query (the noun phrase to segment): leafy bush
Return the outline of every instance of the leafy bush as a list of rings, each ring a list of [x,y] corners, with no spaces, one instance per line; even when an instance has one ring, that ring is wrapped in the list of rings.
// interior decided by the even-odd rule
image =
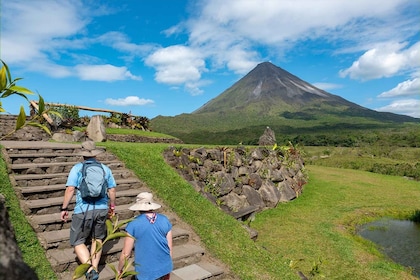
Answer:
[[[74,126],[78,125],[79,121],[79,110],[77,107],[69,105],[63,106],[58,106],[50,105],[50,108],[57,112],[61,115],[62,119],[58,118],[54,116],[51,116],[56,126],[56,127],[60,127],[71,128]]]

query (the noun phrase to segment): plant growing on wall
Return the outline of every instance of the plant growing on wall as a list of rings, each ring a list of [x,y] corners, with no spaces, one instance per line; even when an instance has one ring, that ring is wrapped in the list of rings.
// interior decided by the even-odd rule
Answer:
[[[35,110],[31,116],[31,119],[27,120],[25,111],[22,105],[20,108],[20,111],[18,116],[14,130],[11,131],[2,137],[0,139],[1,140],[11,135],[17,131],[25,126],[31,126],[38,127],[42,129],[51,136],[51,132],[49,128],[45,123],[45,118],[48,117],[48,114],[52,114],[57,116],[61,118],[61,115],[59,113],[52,110],[46,109],[44,99],[38,94],[39,99],[38,104],[38,110]],[[16,95],[20,96],[25,99],[30,103],[27,95],[33,95],[34,93],[28,89],[17,85],[17,82],[23,78],[18,78],[12,79],[10,71],[6,63],[1,59],[2,68],[0,70],[0,98],[6,98],[12,95]],[[0,100],[0,113],[4,113],[5,111]]]
[[[48,107],[59,113],[62,117],[63,118],[58,118],[54,116],[51,116],[54,122],[57,127],[60,126],[67,128],[71,128],[79,123],[79,109],[75,106],[67,105],[69,106],[56,106],[52,105]]]

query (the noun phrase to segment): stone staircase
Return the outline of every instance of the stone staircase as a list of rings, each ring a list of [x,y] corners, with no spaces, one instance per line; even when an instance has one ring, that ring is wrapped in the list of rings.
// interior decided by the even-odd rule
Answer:
[[[69,232],[70,222],[64,223],[60,220],[60,208],[62,204],[66,181],[68,173],[74,164],[82,160],[77,154],[81,147],[77,144],[56,143],[43,141],[1,141],[3,157],[6,161],[10,179],[20,200],[21,207],[37,235],[59,280],[71,279],[72,273],[78,265],[77,258],[69,243]],[[218,279],[236,279],[223,264],[208,255],[200,245],[200,241],[191,228],[166,207],[156,196],[156,201],[163,205],[160,212],[169,217],[173,225],[173,254],[174,270],[171,275],[171,280]],[[134,202],[136,195],[143,191],[152,191],[131,171],[111,153],[106,152],[99,155],[98,159],[109,166],[112,170],[117,183],[116,212],[120,220],[131,218],[134,213],[127,208]],[[112,270],[105,264],[112,263],[116,265],[123,245],[121,239],[114,242],[107,242],[104,247],[100,269],[100,279],[115,279]],[[74,205],[74,199],[68,208],[73,209]]]

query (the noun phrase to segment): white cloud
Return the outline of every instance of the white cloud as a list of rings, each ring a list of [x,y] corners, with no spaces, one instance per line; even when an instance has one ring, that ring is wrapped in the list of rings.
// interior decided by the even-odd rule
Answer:
[[[227,32],[231,35],[233,40],[242,37],[268,44],[277,44],[287,40],[296,40],[302,37],[322,36],[335,30],[340,30],[343,26],[357,18],[386,18],[390,15],[396,15],[395,9],[400,7],[407,0],[385,1],[378,0],[366,1],[362,0],[346,1],[339,1],[321,0],[315,1],[293,0],[267,0],[259,1],[239,0],[235,1],[213,0],[214,1],[204,1],[203,9],[199,11],[200,17],[194,23],[196,27],[192,26],[192,37],[198,40],[204,37],[206,41],[222,31]]]
[[[377,96],[380,98],[387,98],[398,97],[411,96],[420,95],[420,78],[413,78],[415,79],[405,81],[401,83],[400,83],[394,88],[388,91],[384,92]],[[420,112],[420,107],[419,110]]]
[[[379,44],[374,48],[369,50],[362,55],[357,61],[353,62],[352,66],[344,70],[340,70],[340,76],[344,77],[348,76],[353,79],[368,80],[386,77],[390,77],[402,71],[411,70],[414,68],[420,67],[420,41],[410,47],[404,49],[406,44],[402,44],[393,42],[388,42],[390,43]]]
[[[375,109],[375,110],[385,112],[391,112],[393,113],[406,115],[418,118],[420,118],[420,100],[414,99],[404,99],[406,100],[401,100],[395,101],[388,105],[380,108]]]
[[[57,46],[59,39],[74,35],[82,31],[85,26],[89,21],[84,12],[87,9],[83,9],[80,1],[58,1],[54,0],[30,1],[2,1],[2,38],[1,43],[2,55],[2,59],[10,63],[21,63],[30,62],[34,59],[47,59],[48,53],[52,51],[51,46],[68,48],[68,46]]]
[[[120,32],[112,31],[104,34],[93,40],[94,42],[98,42],[106,46],[109,46],[116,50],[132,55],[139,56],[144,56],[150,53],[154,49],[158,47],[156,44],[135,44],[130,42],[130,38],[125,34]]]
[[[205,63],[200,54],[200,53],[191,48],[179,45],[159,49],[146,58],[145,63],[150,66],[156,68],[155,80],[160,83],[174,85],[189,84],[189,90],[195,92],[200,91],[197,87],[193,86],[201,79],[201,73],[206,71]]]
[[[194,47],[199,47],[207,56],[214,59],[215,65],[226,66],[237,73],[245,73],[262,60],[259,54],[253,52],[255,46],[272,48],[271,54],[281,56],[285,51],[292,49],[295,44],[310,39],[320,39],[327,41],[345,42],[354,45],[365,45],[370,42],[382,41],[392,39],[401,41],[417,32],[419,25],[413,18],[405,18],[400,11],[410,2],[406,0],[386,1],[377,0],[369,1],[360,0],[350,1],[338,1],[322,0],[314,1],[292,0],[263,0],[259,1],[239,0],[234,1],[214,0],[212,1],[201,1],[198,5],[196,16],[185,24],[190,35],[189,44]],[[179,30],[179,26],[170,31]]]
[[[100,81],[112,82],[112,81],[132,79],[130,80],[141,80],[141,77],[135,76],[129,71],[128,72],[127,67],[117,67],[112,65],[106,64],[108,65],[78,65],[73,68],[76,70],[76,75],[83,80]]]
[[[118,32],[110,32],[94,38],[88,38],[87,25],[91,22],[91,17],[110,13],[104,5],[96,9],[79,0],[70,1],[48,0],[16,0],[2,2],[2,40],[0,40],[2,58],[6,63],[18,65],[30,71],[44,73],[52,77],[59,78],[75,76],[83,80],[108,81],[125,80],[141,80],[140,76],[135,76],[125,67],[118,67],[103,63],[107,58],[88,55],[93,45],[97,43],[111,47],[119,51],[138,56],[144,55],[152,49],[154,45],[137,45],[130,43],[128,38],[123,34]],[[74,50],[86,51],[86,54],[80,54]],[[67,65],[63,63],[67,58]]]
[[[122,106],[141,106],[151,104],[155,103],[154,102],[153,100],[149,99],[140,98],[136,96],[126,96],[128,97],[115,99],[111,98],[107,98],[105,101],[105,103],[109,105]]]

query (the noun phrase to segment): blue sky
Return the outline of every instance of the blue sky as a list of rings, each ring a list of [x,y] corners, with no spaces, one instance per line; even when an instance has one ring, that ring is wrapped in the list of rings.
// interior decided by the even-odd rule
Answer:
[[[311,0],[190,0],[20,0],[8,1],[2,0],[1,8],[0,58],[9,65],[13,78],[23,78],[18,84],[42,95],[46,102],[102,108],[152,118],[159,115],[170,116],[193,112],[231,86],[261,62],[268,61],[320,88],[367,108],[407,115],[420,118],[420,0]],[[22,98],[9,97],[1,100],[7,112],[16,114],[20,105],[27,106]],[[93,114],[81,110],[80,116]]]

